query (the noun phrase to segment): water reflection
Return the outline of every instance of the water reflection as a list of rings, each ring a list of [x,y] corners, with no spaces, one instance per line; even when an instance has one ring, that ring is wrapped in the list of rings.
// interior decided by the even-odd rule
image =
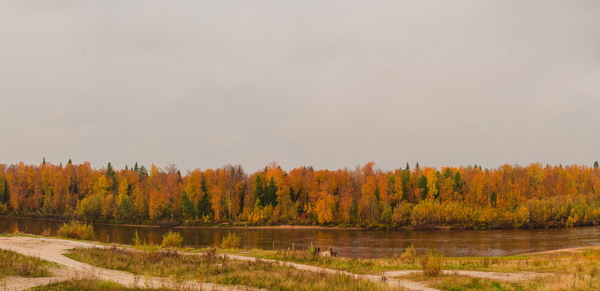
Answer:
[[[275,249],[306,249],[311,244],[322,249],[334,248],[339,255],[351,257],[366,257],[377,258],[401,253],[405,248],[413,244],[419,250],[436,249],[448,256],[499,256],[572,247],[600,245],[600,226],[563,229],[505,230],[473,231],[419,231],[340,229],[254,229],[234,228],[230,229],[216,228],[174,228],[184,236],[184,244],[195,247],[214,246],[219,244],[222,238],[230,231],[239,235],[245,248]],[[151,244],[160,244],[162,237],[169,229],[161,228],[98,224],[94,224],[97,240],[131,245],[136,229],[140,238]],[[55,234],[62,222],[54,220],[4,217],[0,219],[0,232],[12,233],[18,231],[40,235],[45,230]]]

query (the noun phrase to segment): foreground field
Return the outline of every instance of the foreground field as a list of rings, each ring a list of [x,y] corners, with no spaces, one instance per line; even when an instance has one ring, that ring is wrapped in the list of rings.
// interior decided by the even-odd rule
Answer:
[[[114,248],[77,248],[71,251],[68,256],[76,260],[88,263],[92,265],[109,269],[120,270],[143,276],[172,277],[181,280],[195,280],[224,285],[240,285],[273,290],[382,290],[390,288],[382,284],[358,279],[346,274],[333,274],[325,272],[312,272],[308,270],[302,270],[289,266],[261,260],[238,260],[225,256],[219,256],[211,254],[193,255],[182,254],[176,251],[166,250],[136,250],[113,247]]]
[[[439,274],[426,276],[423,272],[423,256],[409,249],[395,257],[382,259],[355,259],[327,257],[305,251],[281,252],[254,250],[218,250],[217,254],[207,254],[206,250],[177,251],[148,246],[136,247],[116,247],[76,241],[35,237],[14,236],[0,238],[0,247],[62,265],[62,267],[51,266],[41,260],[39,265],[48,270],[47,277],[23,278],[24,274],[15,274],[0,281],[2,287],[9,290],[29,288],[39,286],[37,290],[128,290],[158,289],[167,290],[251,290],[255,289],[280,290],[574,290],[600,290],[600,248],[585,248],[508,257],[454,258],[439,258]]]
[[[409,248],[403,253],[390,258],[378,259],[364,259],[315,256],[303,251],[230,250],[223,251],[232,254],[250,256],[270,260],[285,261],[351,272],[359,274],[369,274],[373,276],[379,276],[384,280],[403,280],[420,283],[429,288],[445,290],[600,290],[600,247],[568,249],[503,257],[469,257],[443,258],[440,263],[441,273],[437,276],[424,276],[422,270],[421,257]]]

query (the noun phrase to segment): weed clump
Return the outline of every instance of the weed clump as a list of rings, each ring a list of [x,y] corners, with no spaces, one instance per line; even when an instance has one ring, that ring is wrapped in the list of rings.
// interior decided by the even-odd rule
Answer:
[[[181,248],[182,244],[183,238],[180,233],[170,231],[163,235],[161,246],[161,247],[168,248]]]
[[[417,257],[417,253],[413,243],[412,245],[406,248],[405,248],[404,252],[400,255],[399,259],[404,263],[407,263],[414,264]]]
[[[139,248],[145,245],[145,240],[141,239],[139,236],[137,229],[135,230],[135,234],[132,240],[132,244],[137,248]]]
[[[420,258],[420,262],[424,275],[428,277],[437,277],[441,275],[442,271],[443,260],[443,256],[440,252],[429,250]]]
[[[220,247],[223,249],[237,249],[241,247],[241,239],[237,234],[229,232],[225,237],[223,237]]]
[[[87,224],[74,220],[67,223],[63,223],[60,227],[57,234],[60,237],[87,240],[92,240],[95,235],[93,226],[91,224]]]
[[[47,266],[49,263],[39,258],[26,256],[10,251],[0,249],[0,278],[2,278],[13,275],[25,277],[41,277],[50,276]]]

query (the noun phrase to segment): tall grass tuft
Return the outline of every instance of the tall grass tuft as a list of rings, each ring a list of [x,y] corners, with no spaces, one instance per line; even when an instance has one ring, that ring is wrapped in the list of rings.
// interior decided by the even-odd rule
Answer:
[[[182,244],[183,238],[180,233],[170,231],[163,235],[161,246],[161,247],[168,248],[181,248]]]
[[[25,277],[44,277],[50,275],[47,266],[49,263],[39,258],[26,256],[10,251],[0,249],[0,278],[13,275]]]
[[[442,271],[443,260],[443,256],[439,251],[428,250],[420,259],[421,266],[425,276],[431,277],[436,277],[441,275]]]
[[[176,280],[198,280],[204,282],[226,285],[233,285],[231,290],[245,290],[244,286],[272,290],[314,291],[349,290],[363,291],[376,290],[382,291],[389,290],[396,290],[387,286],[382,282],[374,282],[358,279],[350,275],[301,270],[281,264],[259,260],[246,261],[236,260],[223,256],[215,256],[208,253],[204,255],[188,255],[172,251],[141,251],[132,249],[110,248],[77,248],[72,250],[68,256],[76,260],[82,261],[100,267],[130,272],[140,276],[149,276],[170,277]]]
[[[405,249],[403,253],[401,254],[399,258],[401,262],[407,263],[414,264],[417,256],[416,250],[414,246],[414,244],[412,244],[412,245],[406,248]]]
[[[234,233],[229,232],[225,237],[223,237],[220,247],[223,249],[237,249],[241,247],[241,238],[237,235]]]
[[[136,228],[134,238],[132,240],[132,244],[137,248],[139,248],[145,245],[145,238],[144,240],[140,238],[138,232]]]
[[[60,227],[57,234],[60,237],[87,240],[92,240],[95,235],[93,226],[90,224],[86,224],[74,220],[67,223],[63,223]]]

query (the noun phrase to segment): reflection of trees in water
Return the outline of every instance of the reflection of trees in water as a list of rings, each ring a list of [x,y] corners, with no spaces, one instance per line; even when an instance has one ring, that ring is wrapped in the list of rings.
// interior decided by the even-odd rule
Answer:
[[[555,229],[469,231],[452,230],[446,231],[370,230],[342,229],[260,229],[194,228],[175,228],[174,231],[180,232],[184,238],[184,244],[188,246],[201,247],[218,245],[224,236],[229,232],[239,235],[245,248],[253,248],[272,249],[274,240],[276,249],[284,249],[291,248],[293,242],[295,250],[304,250],[312,243],[323,250],[333,247],[342,256],[375,257],[391,256],[399,253],[412,244],[421,252],[427,249],[436,249],[448,256],[498,256],[571,247],[587,246],[600,244],[600,226],[565,229],[561,228]],[[140,238],[151,244],[160,244],[167,228],[154,228],[117,225],[94,224],[97,240],[105,242],[108,235],[111,242],[130,244],[137,228]],[[10,217],[0,217],[0,232],[12,233],[17,231],[40,234],[47,229],[51,229],[54,235],[64,221]]]

